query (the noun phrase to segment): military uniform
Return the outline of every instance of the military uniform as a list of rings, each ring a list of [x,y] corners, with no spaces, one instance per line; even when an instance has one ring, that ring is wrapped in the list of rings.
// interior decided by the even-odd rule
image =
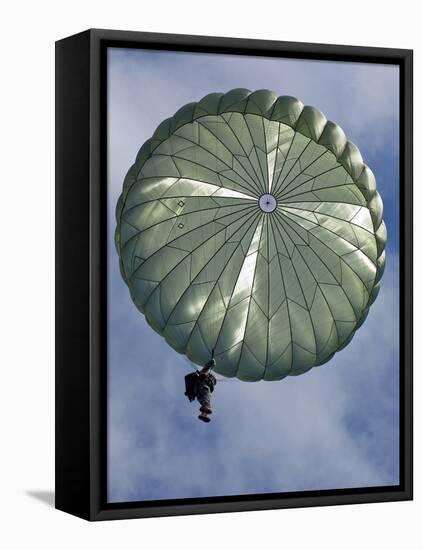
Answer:
[[[210,398],[216,384],[216,378],[210,373],[199,373],[197,384],[197,399],[201,406],[200,411],[211,415],[211,407]]]

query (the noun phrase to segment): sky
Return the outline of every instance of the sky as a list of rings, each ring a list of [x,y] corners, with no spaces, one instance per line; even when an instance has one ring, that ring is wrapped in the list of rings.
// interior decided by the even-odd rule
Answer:
[[[383,65],[108,48],[108,366],[108,502],[121,502],[395,485],[399,483],[399,183],[399,74],[397,66]],[[147,323],[131,301],[127,288],[120,275],[113,239],[116,222],[113,214],[126,172],[133,163],[139,149],[163,119],[171,116],[184,104],[199,100],[209,92],[223,92],[242,87],[252,90],[267,88],[279,95],[291,95],[318,109],[343,128],[349,140],[358,146],[366,163],[373,169],[384,204],[384,219],[388,230],[387,263],[378,298],[351,343],[327,363],[300,376],[287,377],[283,381],[246,383],[231,379],[219,381],[213,396],[213,420],[208,425],[197,420],[198,404],[189,402],[184,395],[184,376],[193,367],[185,357],[175,352]]]

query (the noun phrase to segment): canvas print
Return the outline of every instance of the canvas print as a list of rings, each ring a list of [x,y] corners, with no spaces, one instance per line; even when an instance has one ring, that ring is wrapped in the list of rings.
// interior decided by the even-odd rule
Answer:
[[[107,502],[117,503],[399,486],[399,65],[180,52],[117,47],[107,48],[108,123],[107,247]]]

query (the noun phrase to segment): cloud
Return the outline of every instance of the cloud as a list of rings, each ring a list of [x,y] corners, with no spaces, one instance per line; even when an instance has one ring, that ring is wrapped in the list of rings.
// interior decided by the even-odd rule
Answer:
[[[326,116],[344,128],[348,137],[367,153],[380,150],[384,146],[387,133],[398,132],[399,108],[398,66],[356,63],[314,61],[240,56],[166,52],[147,52],[140,50],[110,49],[109,54],[110,71],[109,84],[110,98],[113,103],[111,114],[111,124],[114,130],[111,141],[114,152],[123,154],[128,161],[127,166],[133,161],[141,144],[152,135],[159,122],[175,113],[182,105],[199,99],[210,92],[225,92],[235,87],[244,87],[252,90],[266,88],[273,90],[279,95],[294,95],[306,104],[310,104],[322,110]]]
[[[110,501],[140,500],[398,484],[398,252],[396,246],[391,246],[381,292],[366,321],[349,346],[327,364],[300,376],[273,383],[219,382],[213,397],[214,407],[213,420],[208,426],[196,420],[197,405],[189,403],[183,395],[183,375],[190,370],[189,362],[168,347],[160,336],[154,333],[134,307],[119,273],[112,239],[114,226],[114,206],[121,189],[122,181],[140,146],[151,134],[162,119],[172,115],[181,105],[200,98],[210,91],[225,91],[234,87],[269,88],[280,94],[297,95],[303,102],[319,106],[329,118],[338,122],[352,139],[384,170],[384,154],[395,149],[398,118],[397,72],[393,67],[270,59],[254,60],[238,57],[114,50],[110,54],[109,89],[109,149],[110,153],[109,180],[109,387],[108,486]],[[396,243],[394,192],[385,202],[391,217],[390,242]],[[398,184],[396,174],[391,174],[383,181],[387,191]]]
[[[204,425],[196,420],[197,405],[189,403],[183,395],[183,375],[189,371],[189,363],[181,356],[167,350],[164,341],[147,326],[142,316],[126,315],[132,305],[126,302],[126,290],[122,293],[121,312],[115,316],[112,331],[120,346],[112,352],[110,376],[109,487],[111,500],[170,498],[394,484],[398,483],[398,401],[397,397],[398,355],[397,336],[398,332],[397,261],[391,257],[391,266],[378,299],[365,324],[357,333],[352,343],[329,363],[302,376],[289,378],[279,382],[249,384],[231,380],[218,383],[213,399],[215,410],[212,424]]]

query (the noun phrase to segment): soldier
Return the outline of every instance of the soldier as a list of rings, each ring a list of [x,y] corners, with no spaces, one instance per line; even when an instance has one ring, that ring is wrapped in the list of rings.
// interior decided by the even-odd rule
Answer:
[[[212,412],[210,400],[212,393],[217,382],[211,371],[215,366],[215,360],[211,359],[200,371],[196,370],[196,371],[185,376],[186,389],[185,394],[192,402],[195,398],[200,404],[200,415],[197,417],[204,422],[210,422],[209,416]]]

